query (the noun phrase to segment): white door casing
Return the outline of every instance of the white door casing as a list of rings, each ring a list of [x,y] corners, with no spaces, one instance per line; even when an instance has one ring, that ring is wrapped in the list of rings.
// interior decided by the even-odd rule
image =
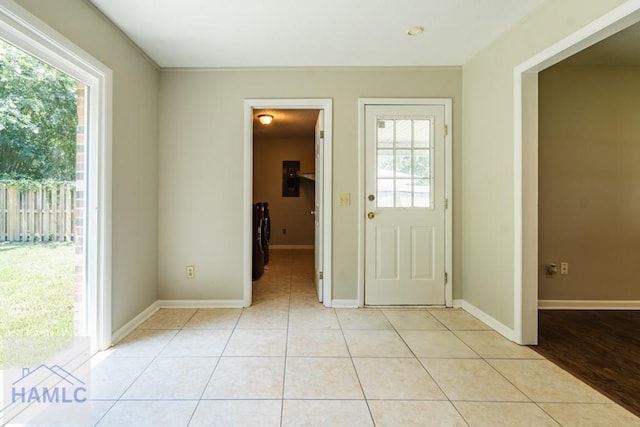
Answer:
[[[318,116],[315,127],[315,179],[314,183],[315,187],[315,199],[313,215],[314,215],[315,234],[314,241],[314,273],[315,281],[319,302],[323,302],[323,274],[322,270],[323,262],[323,227],[322,208],[323,188],[322,184],[323,172],[322,168],[323,164],[323,145],[324,131],[323,122],[324,110],[320,110]]]
[[[359,212],[361,220],[359,228],[360,242],[359,248],[360,270],[358,297],[358,305],[441,305],[452,306],[451,274],[452,270],[451,147],[451,99],[360,99],[360,150],[362,178]]]
[[[252,218],[251,207],[253,200],[252,174],[253,170],[253,109],[315,109],[323,111],[324,136],[321,146],[321,180],[316,179],[316,193],[320,189],[322,198],[320,202],[321,210],[321,253],[322,265],[321,269],[323,278],[322,283],[322,303],[328,307],[332,307],[332,238],[331,234],[332,226],[332,132],[332,99],[246,99],[244,103],[244,165],[243,169],[244,181],[244,242],[251,242],[252,228]],[[244,281],[243,290],[243,305],[248,308],[252,302],[252,282],[251,277],[252,249],[250,244],[245,244],[243,258]]]

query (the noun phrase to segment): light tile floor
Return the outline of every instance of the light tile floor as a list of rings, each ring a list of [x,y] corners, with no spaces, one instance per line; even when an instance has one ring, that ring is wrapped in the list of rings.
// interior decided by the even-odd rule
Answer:
[[[253,307],[245,309],[161,309],[115,347],[96,356],[92,362],[92,394],[95,401],[95,424],[102,426],[418,426],[640,426],[639,419],[528,348],[513,344],[466,312],[458,309],[327,309],[318,304],[313,281],[313,256],[311,251],[272,251],[269,268],[258,282],[254,283]]]

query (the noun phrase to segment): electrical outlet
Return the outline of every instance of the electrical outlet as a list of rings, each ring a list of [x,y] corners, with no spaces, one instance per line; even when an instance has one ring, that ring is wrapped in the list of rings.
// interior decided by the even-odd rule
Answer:
[[[350,193],[341,193],[339,196],[339,206],[350,206],[351,202],[350,195]]]
[[[187,279],[191,279],[195,278],[195,267],[191,265],[186,267],[186,275]]]
[[[560,265],[560,275],[568,275],[569,273],[569,263],[567,262],[561,262]]]
[[[545,265],[545,274],[547,278],[553,278],[557,273],[557,265],[554,263],[549,264]]]

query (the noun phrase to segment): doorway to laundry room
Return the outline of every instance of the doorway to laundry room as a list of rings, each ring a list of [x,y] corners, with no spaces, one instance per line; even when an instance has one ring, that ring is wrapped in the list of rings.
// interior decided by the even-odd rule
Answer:
[[[315,212],[316,192],[315,169],[315,128],[320,111],[316,109],[260,109],[254,111],[253,142],[253,195],[252,220],[254,227],[252,247],[252,279],[257,280],[263,277],[265,271],[282,266],[292,264],[279,262],[281,258],[293,257],[302,259],[312,257],[315,246]],[[280,272],[273,272],[277,277]]]
[[[324,129],[327,112],[323,102],[295,105],[274,103],[270,105],[253,106],[250,111],[250,139],[248,148],[252,153],[250,166],[251,198],[250,264],[251,280],[250,287],[245,286],[245,299],[247,306],[258,302],[252,299],[256,286],[272,281],[278,282],[283,275],[282,269],[290,269],[291,276],[309,284],[309,291],[315,295],[315,304],[330,305],[330,298],[325,298],[325,293],[330,291],[328,280],[324,279],[330,260],[327,250],[330,237],[326,223],[330,221],[330,192],[323,191],[330,175],[323,173],[327,166],[324,160],[331,152]]]

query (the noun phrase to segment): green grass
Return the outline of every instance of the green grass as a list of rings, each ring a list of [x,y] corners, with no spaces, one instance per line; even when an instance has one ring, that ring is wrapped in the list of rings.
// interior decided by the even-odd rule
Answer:
[[[0,243],[0,338],[9,337],[62,337],[73,336],[73,289],[75,269],[75,243]]]

